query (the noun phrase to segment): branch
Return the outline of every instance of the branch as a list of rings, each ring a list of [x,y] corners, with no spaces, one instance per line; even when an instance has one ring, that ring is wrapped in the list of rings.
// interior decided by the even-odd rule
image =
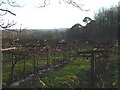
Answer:
[[[8,24],[4,26],[4,23],[1,24],[0,27],[4,29],[10,28],[11,27],[15,25],[16,23],[14,21],[10,23],[8,21]]]
[[[10,6],[15,7],[20,7],[16,2],[11,0],[7,0],[7,2]]]
[[[103,78],[100,79],[102,83],[102,88],[104,88],[104,83],[102,79]]]
[[[0,11],[7,12],[5,14],[8,12],[9,13],[15,16],[16,16],[16,14],[6,9],[0,9]]]
[[[42,80],[40,80],[39,76],[38,79],[40,83],[41,83],[44,88],[46,85]]]
[[[1,16],[3,16],[7,14],[7,13],[6,11],[3,15],[1,11],[0,17]]]
[[[38,8],[40,8],[50,5],[50,0],[48,0],[49,3],[47,5],[47,0],[44,0],[43,4],[44,3],[43,5],[40,5],[40,2]]]
[[[98,83],[97,82],[96,84],[99,89],[100,87]]]
[[[83,8],[84,4],[81,4],[77,3],[80,1],[82,0],[78,0],[78,2],[76,1],[72,0],[62,0],[63,2],[69,4],[73,5],[73,6],[78,8],[83,11],[89,11],[91,9],[84,10]],[[49,4],[47,4],[47,0],[44,0],[43,3],[45,4],[41,5],[39,4],[38,8],[41,8],[49,5],[50,4],[50,0],[49,0]],[[58,0],[59,4],[61,4],[61,0]]]
[[[61,84],[65,84],[69,86],[69,88],[71,88],[73,90],[72,84],[71,86],[68,82],[63,81],[65,82],[60,82]]]
[[[9,48],[1,49],[2,53],[3,52],[11,50],[15,50],[16,48],[17,47],[13,47]]]
[[[59,4],[61,4],[61,0],[59,0]]]
[[[64,0],[62,1],[65,3],[67,3],[73,5],[73,6],[78,8],[83,11],[89,11],[91,9],[83,10],[83,8],[84,4],[79,4],[76,2],[72,0],[66,0],[68,1]],[[79,1],[80,1],[81,0],[79,0]]]
[[[1,0],[0,5],[1,7],[1,5],[7,3]]]

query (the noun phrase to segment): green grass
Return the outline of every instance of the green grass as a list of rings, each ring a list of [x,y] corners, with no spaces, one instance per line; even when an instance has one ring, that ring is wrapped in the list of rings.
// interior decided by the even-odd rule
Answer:
[[[69,86],[74,87],[78,87],[82,88],[87,87],[89,88],[90,83],[89,79],[88,72],[90,68],[90,62],[89,58],[87,61],[85,58],[79,58],[76,60],[71,62],[67,65],[64,67],[58,69],[54,71],[48,73],[42,76],[39,76],[39,77],[45,84],[44,88],[60,88],[71,87]],[[104,80],[105,87],[110,87],[114,88],[115,87],[119,87],[117,86],[118,84],[118,68],[116,64],[118,63],[117,61],[117,57],[119,56],[113,55],[111,59],[111,60],[114,65],[110,68],[112,68],[110,74],[111,78],[110,76],[107,80]],[[28,82],[24,85],[22,85],[22,87],[39,88],[43,87],[41,83],[40,83],[38,79],[35,79],[35,80]]]
[[[3,82],[8,81],[9,77],[10,79],[11,65],[8,55],[6,55],[4,54],[3,58],[4,56],[3,60],[4,58],[3,62],[4,62],[3,66],[2,71]],[[18,78],[22,76],[23,72],[23,60],[21,60],[18,62],[17,63],[14,68],[15,79],[16,78]],[[34,59],[32,56],[27,59],[26,60],[26,73],[33,73],[33,61],[34,63],[33,59]],[[56,63],[62,60],[62,53],[57,53],[59,54],[55,54],[55,56],[51,55],[49,55],[49,63],[54,64],[52,63]],[[42,56],[35,57],[37,58],[34,60],[38,61],[39,64],[38,67],[41,68],[46,66],[46,58],[44,55]],[[74,53],[73,51],[72,53]]]
[[[10,62],[9,57],[9,55],[5,54],[3,54],[3,62],[2,60],[3,64],[5,62]]]
[[[74,61],[69,63],[69,64],[64,67],[57,70],[49,73],[45,75],[43,76],[45,77],[38,77],[46,84],[45,88],[52,88],[50,87],[55,88],[68,87],[68,85],[63,82],[66,82],[72,86],[72,85],[79,84],[83,85],[85,83],[82,83],[86,81],[87,84],[86,85],[90,82],[87,82],[88,78],[88,76],[86,74],[87,72],[90,68],[90,62],[89,60],[85,60],[82,58],[80,59],[78,59]],[[37,80],[31,83],[33,84],[29,85],[29,84],[26,86],[33,88],[33,87],[36,88],[40,88],[42,86],[40,82],[38,81],[40,80]]]
[[[111,82],[112,87],[120,87],[119,85],[120,83],[119,84],[120,79],[119,76],[120,78],[120,73],[118,68],[119,68],[118,64],[119,65],[118,63],[120,62],[118,58],[120,58],[120,55],[113,55],[112,59],[111,59],[113,62],[111,74],[112,74],[112,78],[111,76],[112,79],[110,79],[112,83]]]
[[[10,70],[11,68],[9,64],[7,65],[2,65],[2,80],[3,82],[8,80],[8,79],[10,75]]]
[[[108,75],[109,78],[105,81],[104,80],[105,86],[106,87],[112,88],[116,88],[120,87],[119,85],[120,83],[119,84],[120,78],[119,79],[120,75],[119,71],[118,67],[119,69],[118,65],[119,61],[118,62],[118,57],[120,57],[119,55],[113,54],[110,59],[111,67],[110,66],[110,71]]]
[[[89,78],[88,74],[87,74],[90,68],[90,62],[89,58],[87,61],[85,58],[78,58],[78,59],[74,61],[69,63],[69,64],[64,67],[58,69],[52,72],[50,72],[42,76],[39,76],[39,77],[45,84],[44,88],[51,88],[49,87],[57,88],[74,86],[79,87],[88,87],[90,83],[88,80]],[[111,61],[115,62],[112,68],[113,68],[111,74],[111,79],[106,81],[105,84],[107,86],[109,86],[116,87],[116,86],[120,80],[118,80],[118,68],[116,64],[118,63],[117,61],[119,56],[118,55],[115,55],[111,56]],[[6,64],[8,63],[4,64],[3,65],[3,69],[2,74],[3,82],[7,81],[9,79],[10,73],[11,65],[10,63]],[[16,64],[14,71],[15,73],[15,78],[19,78],[20,74],[22,77],[23,71],[23,59]],[[49,56],[49,63],[56,63],[62,60],[63,58],[63,53],[56,53],[55,56],[51,53]],[[38,81],[40,80],[36,79],[34,80],[29,82],[22,86],[20,87],[24,87],[37,88],[42,87],[42,84]],[[26,59],[26,72],[33,72],[33,58],[29,57],[31,58]],[[36,57],[36,62],[38,59],[39,66],[37,67],[41,68],[45,66],[46,64],[46,58],[43,54],[43,56]],[[4,62],[8,62],[9,60],[7,56],[4,56]],[[71,51],[70,54],[72,56],[76,55],[75,52],[76,51]],[[68,59],[69,55],[69,52],[66,52],[66,56]],[[68,84],[70,85],[67,85]]]

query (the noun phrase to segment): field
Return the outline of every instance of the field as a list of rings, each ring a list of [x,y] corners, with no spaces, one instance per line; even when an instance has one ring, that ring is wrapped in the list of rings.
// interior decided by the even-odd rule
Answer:
[[[5,39],[3,43],[3,65],[2,76],[3,88],[11,87],[12,88],[16,87],[17,88],[62,88],[86,88],[84,87],[91,88],[95,88],[93,87],[102,88],[109,88],[107,87],[114,88],[119,87],[118,76],[119,76],[118,71],[118,57],[120,56],[118,53],[118,46],[110,45],[99,45],[91,43],[85,42],[76,41],[58,40],[41,40],[33,39],[27,40],[21,39],[13,39],[15,40],[9,39]]]

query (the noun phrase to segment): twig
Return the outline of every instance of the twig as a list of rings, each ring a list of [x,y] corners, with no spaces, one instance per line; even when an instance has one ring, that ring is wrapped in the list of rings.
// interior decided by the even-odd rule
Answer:
[[[10,6],[15,7],[20,7],[17,3],[11,0],[7,0],[7,2]]]
[[[39,4],[38,8],[42,8],[46,6],[50,5],[50,0],[49,1],[48,5],[47,2],[47,0],[43,0],[45,1],[43,3],[45,4],[41,5]]]
[[[61,4],[61,0],[59,0],[59,4]]]
[[[96,84],[98,87],[99,88],[100,88],[99,84],[96,83]]]
[[[5,2],[1,0],[0,6],[3,4],[5,4]]]
[[[40,82],[41,83],[44,88],[46,85],[43,81],[42,82],[38,76],[39,83]]]
[[[9,22],[8,20],[8,24],[4,26],[3,27],[4,23],[1,24],[0,27],[4,29],[10,28],[11,27],[15,25],[17,23],[13,21],[14,22],[9,23]]]
[[[82,6],[83,8],[84,4],[82,5],[80,5],[76,2],[72,0],[66,0],[68,1],[64,0],[62,1],[65,3],[67,3],[73,5],[73,6],[78,8],[83,11],[89,11],[91,9],[83,10]],[[79,0],[79,1],[80,1],[81,0]]]
[[[78,8],[83,11],[89,11],[91,9],[83,10],[82,6],[83,8],[84,4],[78,4],[76,1],[72,0],[62,0],[65,4],[66,3],[73,5],[73,6]],[[50,0],[49,0],[49,4],[47,4],[47,0],[44,0],[43,4],[44,2],[44,4],[42,5],[38,4],[40,5],[36,7],[41,8],[49,5],[50,4]],[[61,0],[59,0],[58,0],[59,4],[61,4]],[[82,0],[78,0],[80,1]]]
[[[1,49],[2,52],[11,50],[15,50],[16,48],[17,47],[13,47],[9,48]]]
[[[102,79],[103,78],[100,79],[103,85],[102,88],[104,88],[104,83]]]
[[[0,9],[0,11],[3,11],[7,13],[7,12],[15,16],[17,15],[9,10],[5,9]]]
[[[69,86],[69,88],[72,88],[70,89],[74,90],[72,86],[68,83],[64,81],[65,82],[60,82],[63,84],[65,84]]]

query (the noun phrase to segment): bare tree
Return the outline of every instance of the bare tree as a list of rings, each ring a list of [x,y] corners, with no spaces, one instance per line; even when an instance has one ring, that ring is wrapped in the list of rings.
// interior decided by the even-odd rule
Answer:
[[[2,44],[2,33],[1,29],[4,30],[5,30],[11,27],[17,23],[13,21],[11,22],[8,21],[6,25],[3,19],[3,16],[7,15],[5,14],[10,14],[15,16],[17,15],[10,10],[6,8],[3,8],[3,6],[7,6],[16,7],[21,7],[15,2],[17,1],[11,0],[0,0],[0,58],[1,56],[0,61],[0,89],[2,89],[2,50],[1,52]]]
[[[91,9],[83,9],[84,4],[82,4],[81,0],[58,0],[59,4],[62,4],[62,2],[65,3],[72,5],[75,7],[76,7],[83,11],[89,11]],[[45,7],[50,5],[51,1],[52,0],[41,0],[41,2],[39,4],[38,8],[40,8]]]
[[[21,7],[15,2],[17,1],[11,0],[0,0],[0,29],[4,29],[4,30],[9,28],[15,25],[17,23],[13,21],[9,22],[9,20],[6,25],[3,19],[3,16],[7,15],[5,14],[10,14],[16,16],[16,14],[12,12],[12,11],[6,8],[3,8],[1,7],[7,5],[5,6],[15,7]]]

